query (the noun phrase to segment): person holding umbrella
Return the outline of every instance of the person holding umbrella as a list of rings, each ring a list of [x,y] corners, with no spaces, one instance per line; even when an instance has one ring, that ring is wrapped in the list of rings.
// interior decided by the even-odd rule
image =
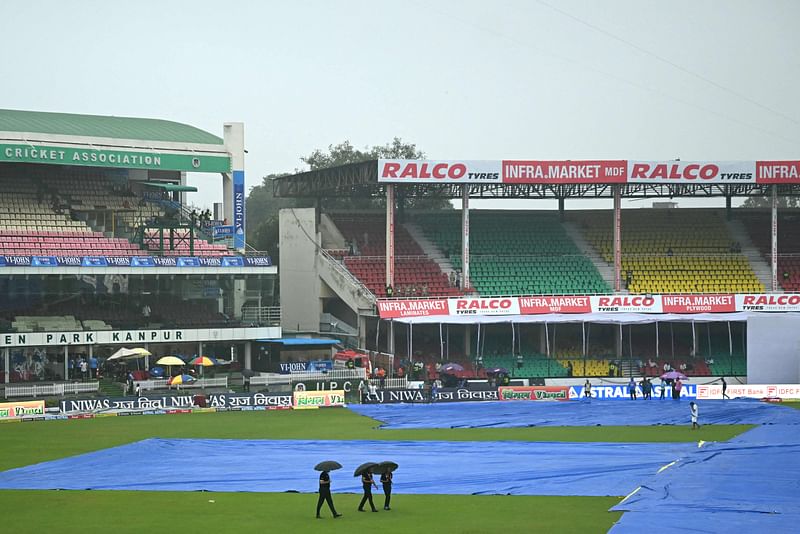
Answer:
[[[321,518],[320,513],[323,503],[326,501],[335,519],[343,515],[336,512],[332,499],[330,487],[330,478],[329,471],[332,470],[341,468],[341,466],[338,462],[328,461],[326,462],[322,462],[315,467],[316,470],[321,471],[319,478],[319,495],[316,510],[316,518]]]
[[[398,466],[393,462],[384,462],[378,465],[381,473],[380,481],[382,484],[385,496],[384,510],[388,511],[391,510],[390,505],[392,489],[393,471]]]
[[[372,485],[377,488],[377,484],[373,481],[372,468],[368,467],[362,471],[361,478],[364,494],[357,510],[361,512],[365,511],[363,508],[365,503],[368,501],[370,505],[372,512],[378,512],[374,505],[372,494]]]

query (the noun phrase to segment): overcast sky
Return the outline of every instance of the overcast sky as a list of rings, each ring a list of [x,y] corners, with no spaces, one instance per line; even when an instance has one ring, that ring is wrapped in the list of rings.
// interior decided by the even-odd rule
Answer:
[[[0,108],[160,118],[187,123],[221,136],[224,121],[245,122],[247,186],[257,185],[265,174],[302,169],[301,156],[347,139],[357,146],[384,144],[396,136],[417,144],[430,158],[445,159],[743,159],[800,159],[800,2],[793,0],[710,1],[688,0],[398,1],[360,0],[324,1],[35,1],[7,0],[0,7]],[[202,190],[189,200],[204,205],[221,199],[221,186],[216,174],[191,177]]]

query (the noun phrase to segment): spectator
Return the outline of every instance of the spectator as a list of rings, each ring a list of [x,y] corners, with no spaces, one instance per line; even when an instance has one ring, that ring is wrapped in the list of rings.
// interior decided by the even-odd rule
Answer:
[[[679,368],[681,371],[685,371],[687,368],[687,364],[685,362],[681,362],[680,366],[679,364]]]
[[[567,370],[567,376],[572,378],[574,370],[573,369],[573,365],[571,361],[568,361]]]
[[[82,380],[84,381],[87,379],[88,369],[88,365],[87,361],[83,358],[81,358],[80,363],[80,368]]]
[[[722,393],[723,400],[724,399],[730,399],[726,392],[727,388],[727,383],[724,377],[721,377]]]
[[[98,362],[97,357],[93,356],[89,358],[89,363],[90,373],[89,378],[99,377],[98,372]]]
[[[388,298],[392,298],[394,293],[393,289],[391,285],[387,285],[386,288],[386,294]]]
[[[588,378],[587,378],[584,385],[584,396],[587,398],[591,398],[591,383]]]
[[[673,255],[673,251],[671,247],[669,247],[666,253],[667,257],[672,257]]]
[[[634,379],[635,378],[631,377],[628,384],[628,389],[631,400],[636,400],[637,396],[636,388],[636,384]]]
[[[663,366],[663,370],[664,372],[668,372],[671,370],[671,366],[669,362],[665,362]]]

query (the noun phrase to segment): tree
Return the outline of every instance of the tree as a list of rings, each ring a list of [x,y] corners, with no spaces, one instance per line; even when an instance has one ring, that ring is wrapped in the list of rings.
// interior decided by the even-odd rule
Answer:
[[[771,196],[754,196],[746,199],[741,206],[744,208],[772,208],[772,200]],[[800,207],[800,197],[794,196],[789,197],[783,196],[778,196],[778,208],[796,208]]]
[[[272,179],[289,175],[289,173],[271,174],[264,177],[261,184],[252,188],[247,199],[247,210],[249,221],[247,232],[247,240],[250,245],[259,250],[269,251],[274,261],[278,262],[278,216],[280,209],[296,207],[314,207],[314,199],[306,198],[275,198],[273,192]],[[317,149],[307,156],[299,159],[312,170],[316,170],[377,159],[423,159],[426,155],[412,143],[403,142],[400,138],[395,137],[390,143],[357,149],[348,141],[328,146],[327,150]],[[382,209],[385,205],[385,198],[381,196],[354,198],[321,198],[322,206],[327,209]],[[432,209],[452,209],[450,202],[442,198],[403,199],[407,208]]]

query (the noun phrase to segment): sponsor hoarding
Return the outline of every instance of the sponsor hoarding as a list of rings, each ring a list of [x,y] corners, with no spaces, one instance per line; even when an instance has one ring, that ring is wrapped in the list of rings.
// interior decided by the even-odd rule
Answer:
[[[542,161],[520,160],[508,160],[502,162],[503,182],[508,184],[523,183],[553,183],[560,184],[573,183],[577,184],[586,183],[625,183],[627,176],[627,164],[625,160],[602,161],[598,160],[584,161]]]
[[[628,161],[628,182],[633,183],[751,183],[756,182],[756,163],[751,161]]]
[[[378,182],[387,183],[455,183],[459,184],[474,183],[502,183],[501,173],[502,166],[500,161],[452,160],[419,160],[379,159],[378,164]]]
[[[724,313],[750,311],[779,312],[800,312],[800,294],[698,294],[694,295],[606,295],[584,296],[530,296],[524,297],[436,299],[394,300],[379,300],[377,304],[381,319],[393,319],[407,317],[471,315],[533,315],[555,313],[569,314],[590,313],[638,313],[649,314],[672,313],[688,314],[701,313]]]
[[[628,399],[630,396],[627,384],[601,384],[597,385],[593,384],[591,390],[591,395],[593,399],[607,400],[622,399]],[[683,386],[680,395],[681,398],[697,398],[698,385],[682,382]],[[583,398],[584,394],[584,386],[571,386],[569,394],[571,400],[578,400]],[[652,396],[654,400],[660,400],[661,387],[661,383],[653,383]],[[665,399],[671,399],[672,391],[668,385],[664,395]],[[638,398],[642,398],[642,392],[641,387],[637,384],[636,389]]]
[[[727,396],[731,398],[743,397],[752,398],[773,398],[800,399],[800,385],[796,384],[728,384],[726,391]],[[722,386],[715,384],[697,385],[697,399],[722,399]]]
[[[565,401],[570,399],[569,386],[502,386],[498,388],[498,399],[505,401],[513,401],[517,400],[530,401]]]
[[[322,407],[333,407],[345,405],[345,390],[335,390],[333,391],[295,391],[293,395],[294,399],[293,409],[314,409]]]
[[[404,390],[378,390],[374,395],[370,394],[366,396],[366,403],[386,404],[397,403],[427,403],[431,402],[431,391],[428,389],[408,389]],[[437,392],[434,398],[433,402],[457,402],[480,401],[494,401],[498,400],[498,394],[497,390],[471,390],[463,388],[440,388]]]
[[[0,403],[0,419],[8,419],[25,417],[44,416],[45,414],[45,404],[43,400],[38,400],[36,401],[18,401],[14,402]]]
[[[27,256],[7,255],[0,257],[0,267],[145,267],[176,267],[180,268],[191,267],[265,267],[272,266],[270,256],[221,256],[164,257],[156,256],[130,257],[108,256]]]
[[[120,410],[157,410],[161,411],[180,410],[188,410],[195,406],[194,401],[195,394],[166,396],[151,395],[140,397],[65,399],[60,401],[61,412],[67,414],[85,414],[103,411]],[[291,408],[293,403],[292,395],[284,394],[244,393],[240,394],[224,393],[226,394],[209,394],[205,395],[207,406],[215,408],[229,408],[234,409],[244,407]]]

